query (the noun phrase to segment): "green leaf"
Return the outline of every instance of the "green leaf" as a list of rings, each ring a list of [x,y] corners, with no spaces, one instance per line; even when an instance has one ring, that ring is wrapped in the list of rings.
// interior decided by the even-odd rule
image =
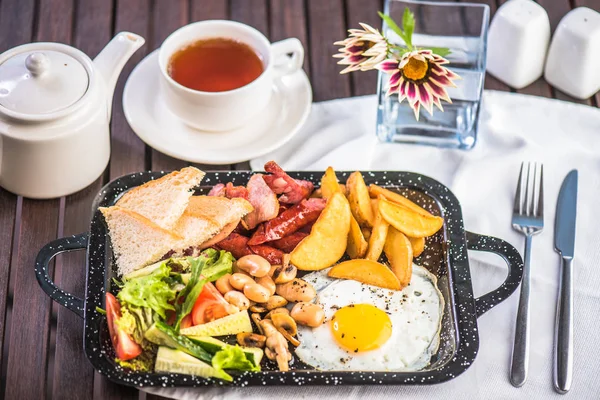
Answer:
[[[405,41],[408,47],[412,50],[412,36],[414,31],[415,25],[415,19],[413,14],[408,7],[406,7],[403,15],[402,22],[402,26],[404,30],[405,34]]]
[[[192,258],[188,258],[191,268],[192,274],[185,288],[177,296],[176,304],[179,304],[179,298],[185,298],[184,302],[178,310],[177,319],[175,330],[178,331],[180,326],[181,320],[192,311],[194,305],[206,282],[211,282],[228,273],[232,273],[232,267],[234,259],[230,252],[222,250],[220,252],[213,249],[207,249],[201,253],[200,257]]]
[[[442,57],[445,57],[451,53],[451,50],[447,48],[439,47],[428,47],[423,49],[426,49],[431,50],[433,53],[438,55]]]
[[[237,346],[228,346],[216,353],[212,359],[212,366],[219,370],[229,369],[243,371],[261,371],[260,366],[255,366],[251,361],[247,359],[246,355],[240,347],[236,345]]]
[[[382,20],[387,24],[389,28],[397,34],[407,45],[407,46],[411,47],[407,41],[406,36],[404,32],[395,22],[391,17],[381,12],[377,12]]]
[[[131,279],[125,282],[121,290],[117,296],[121,303],[142,307],[150,308],[164,319],[166,319],[166,310],[175,310],[175,307],[170,303],[176,298],[176,291],[164,280],[170,276],[170,268],[164,263],[150,275]]]

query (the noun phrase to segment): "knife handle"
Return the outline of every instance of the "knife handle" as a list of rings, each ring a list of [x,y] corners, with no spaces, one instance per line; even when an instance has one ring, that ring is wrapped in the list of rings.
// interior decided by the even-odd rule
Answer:
[[[573,370],[573,291],[572,275],[573,259],[563,257],[562,260],[558,301],[556,317],[555,336],[554,367],[554,387],[557,392],[563,394],[567,393],[571,387]]]
[[[511,364],[510,377],[511,384],[516,387],[521,387],[525,382],[527,378],[529,359],[530,330],[529,326],[530,320],[530,260],[532,239],[532,235],[526,235],[524,255],[524,262],[523,275],[521,283],[519,302],[517,312],[514,341]]]

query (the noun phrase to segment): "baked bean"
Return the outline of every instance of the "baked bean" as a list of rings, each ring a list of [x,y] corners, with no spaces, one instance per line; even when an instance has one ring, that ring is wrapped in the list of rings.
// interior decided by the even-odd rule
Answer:
[[[272,296],[275,294],[276,286],[275,282],[273,280],[270,276],[267,275],[256,279],[256,282],[262,286],[269,290],[270,296]]]
[[[250,300],[254,301],[258,303],[265,303],[270,297],[268,289],[254,282],[245,285],[243,289],[244,295]]]
[[[226,274],[216,280],[215,285],[216,287],[219,291],[223,295],[230,291],[234,289],[229,282],[229,280],[231,276],[231,274]]]
[[[235,289],[240,291],[243,290],[244,286],[251,283],[255,283],[253,279],[249,276],[241,273],[235,273],[229,277],[229,284]]]
[[[300,302],[295,304],[290,313],[291,317],[299,324],[311,327],[317,327],[321,325],[325,319],[325,315],[323,310],[320,305],[304,302]]]
[[[236,261],[237,267],[253,276],[257,277],[261,277],[266,276],[269,272],[271,268],[271,264],[264,258],[260,256],[255,254],[250,254],[242,257]]]
[[[224,295],[225,300],[231,304],[237,307],[241,310],[247,310],[250,306],[250,302],[248,298],[242,293],[235,290],[231,290]]]

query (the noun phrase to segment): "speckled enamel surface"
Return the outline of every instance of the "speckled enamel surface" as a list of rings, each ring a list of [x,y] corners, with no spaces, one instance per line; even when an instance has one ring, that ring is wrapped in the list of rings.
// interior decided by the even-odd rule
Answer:
[[[84,351],[95,369],[112,380],[125,385],[170,387],[181,386],[231,385],[240,386],[285,385],[322,385],[425,384],[438,383],[452,379],[466,370],[475,360],[479,344],[477,317],[501,302],[516,290],[522,276],[522,259],[514,247],[500,239],[465,232],[459,203],[449,189],[433,179],[410,172],[363,172],[365,182],[397,190],[434,214],[443,216],[445,220],[443,229],[427,240],[426,251],[414,261],[425,267],[438,277],[438,285],[446,303],[442,322],[441,343],[429,366],[418,372],[365,371],[361,372],[319,371],[293,360],[290,372],[277,372],[269,360],[263,361],[263,371],[259,373],[233,373],[234,383],[179,374],[135,373],[121,369],[115,364],[104,316],[96,311],[96,307],[103,307],[104,292],[110,288],[111,280],[115,273],[106,229],[97,207],[112,205],[126,190],[162,176],[165,172],[142,172],[118,178],[104,187],[97,196],[93,205],[94,215],[91,223],[87,251],[87,288],[84,307]],[[509,273],[504,283],[497,289],[477,299],[473,297],[467,250],[492,251],[504,258],[509,266]],[[52,242],[40,251],[36,265],[36,274],[42,287],[54,300],[76,312],[81,305],[80,300],[59,290],[48,276],[47,264],[56,253],[84,247],[86,240],[86,233]],[[213,184],[230,182],[244,186],[251,173],[244,171],[207,172],[199,192],[204,194]],[[323,172],[299,172],[289,174],[296,178],[311,180],[318,186]],[[338,172],[338,177],[343,183],[350,172]]]

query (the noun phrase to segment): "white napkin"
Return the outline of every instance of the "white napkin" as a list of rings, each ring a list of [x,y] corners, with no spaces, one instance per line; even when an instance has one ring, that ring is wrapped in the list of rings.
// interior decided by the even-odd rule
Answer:
[[[523,95],[485,91],[478,142],[472,151],[453,150],[422,146],[379,143],[375,136],[376,97],[372,96],[337,100],[315,104],[305,127],[286,145],[273,153],[252,161],[252,169],[261,169],[266,161],[274,159],[286,170],[322,170],[330,165],[339,170],[408,170],[431,176],[449,187],[461,202],[466,230],[500,237],[510,242],[522,252],[524,238],[510,228],[512,205],[521,161],[544,162],[545,230],[533,239],[531,313],[531,343],[529,377],[523,388],[513,388],[508,379],[518,293],[479,318],[480,349],[475,362],[465,373],[449,382],[433,386],[313,387],[148,389],[163,396],[185,399],[237,398],[288,399],[320,397],[324,398],[493,399],[525,398],[529,400],[559,398],[552,387],[552,359],[555,313],[559,271],[559,255],[554,252],[553,235],[556,201],[562,179],[573,168],[579,169],[578,217],[574,275],[575,288],[574,343],[575,353],[573,386],[567,397],[582,399],[600,398],[600,349],[600,229],[594,213],[600,197],[600,110],[571,103]],[[498,286],[506,276],[506,267],[497,256],[470,252],[470,263],[475,295],[481,295]]]

